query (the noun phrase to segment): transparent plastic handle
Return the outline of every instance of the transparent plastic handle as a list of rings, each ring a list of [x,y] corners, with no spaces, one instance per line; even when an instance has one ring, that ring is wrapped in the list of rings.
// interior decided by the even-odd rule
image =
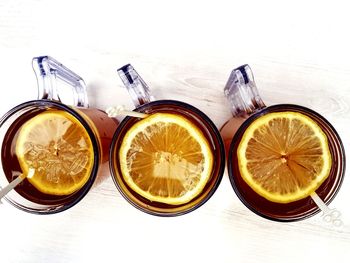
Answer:
[[[135,106],[137,107],[141,105],[145,104],[155,99],[151,96],[149,87],[141,77],[136,71],[131,64],[127,64],[117,70],[120,77],[123,83],[127,89],[132,99]]]
[[[38,86],[38,99],[49,99],[59,101],[70,105],[82,107],[88,107],[88,101],[85,82],[81,77],[66,67],[56,60],[51,57],[47,56],[34,57],[32,63],[37,78]]]
[[[248,64],[239,67],[233,70],[230,76],[224,89],[224,93],[231,105],[231,111],[234,116],[241,116],[245,117],[250,115],[258,110],[266,107],[259,94],[254,80],[253,74]]]

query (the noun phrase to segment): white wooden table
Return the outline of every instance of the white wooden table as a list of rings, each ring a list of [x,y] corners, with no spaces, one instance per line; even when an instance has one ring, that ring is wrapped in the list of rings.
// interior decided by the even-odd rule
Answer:
[[[348,5],[335,1],[235,1],[168,1],[88,1],[0,0],[0,76],[1,84],[0,115],[19,103],[36,98],[36,80],[31,67],[32,56],[51,55],[82,76],[87,83],[91,106],[102,108],[121,103],[132,108],[132,103],[116,72],[117,68],[130,62],[149,84],[156,98],[181,100],[201,109],[220,127],[231,115],[223,93],[223,88],[232,68],[248,62],[253,70],[260,93],[266,104],[289,103],[299,104],[317,110],[334,125],[342,138],[346,151],[350,151],[350,51]],[[94,189],[75,207],[62,213],[48,216],[38,216],[22,212],[6,203],[0,206],[0,262],[251,262],[329,262],[337,258],[337,262],[349,262],[350,252],[350,179],[348,171],[341,189],[331,206],[341,210],[345,226],[338,229],[325,225],[318,215],[304,221],[292,223],[281,223],[269,221],[254,214],[243,205],[236,196],[225,172],[224,177],[216,193],[204,206],[187,215],[173,218],[154,217],[138,211],[123,199],[110,178]]]

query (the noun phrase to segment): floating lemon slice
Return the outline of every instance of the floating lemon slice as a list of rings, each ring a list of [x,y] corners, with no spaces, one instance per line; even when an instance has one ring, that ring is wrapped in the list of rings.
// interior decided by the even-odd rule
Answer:
[[[139,121],[130,128],[123,139],[119,152],[120,165],[123,178],[130,188],[140,195],[149,200],[174,205],[180,205],[188,202],[200,194],[208,181],[212,172],[213,160],[212,152],[208,142],[204,135],[192,122],[181,116],[173,114],[163,113],[157,113]]]
[[[28,179],[33,186],[43,193],[54,195],[68,195],[80,189],[88,180],[91,173],[94,160],[93,149],[92,143],[84,127],[80,122],[67,112],[58,110],[47,110],[35,116],[24,123],[20,130],[16,143],[16,154],[22,171],[26,174],[30,168],[36,169],[33,177]]]
[[[287,203],[302,199],[308,196],[316,190],[324,181],[329,175],[332,161],[327,138],[325,134],[315,121],[303,114],[294,112],[277,112],[275,113],[269,113],[253,121],[244,133],[238,147],[237,152],[240,173],[245,182],[258,194],[271,201],[281,203]]]

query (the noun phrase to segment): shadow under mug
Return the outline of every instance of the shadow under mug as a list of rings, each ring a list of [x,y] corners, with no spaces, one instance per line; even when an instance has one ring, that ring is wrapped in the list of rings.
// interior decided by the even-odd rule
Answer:
[[[6,195],[4,199],[14,206],[24,211],[36,214],[49,214],[61,212],[77,204],[88,192],[95,181],[98,174],[100,176],[103,166],[108,167],[109,148],[112,137],[117,127],[117,121],[108,117],[106,113],[100,110],[93,108],[89,108],[88,103],[85,84],[82,78],[52,58],[47,56],[37,57],[33,59],[33,66],[38,82],[38,96],[40,99],[26,102],[15,107],[9,111],[1,118],[0,123],[1,158],[0,183],[3,188],[7,184],[22,173],[19,163],[15,154],[16,139],[23,124],[31,118],[44,111],[51,110],[56,110],[63,111],[74,117],[74,119],[83,126],[91,141],[94,158],[90,175],[84,186],[72,194],[59,196],[46,194],[39,191],[26,180],[21,183],[13,190]],[[67,106],[60,101],[66,101],[75,106]]]
[[[244,65],[233,70],[224,90],[227,97],[231,105],[231,109],[233,116],[220,130],[225,143],[226,150],[228,154],[227,164],[230,182],[236,194],[245,206],[255,213],[265,218],[276,221],[287,222],[305,219],[314,215],[321,211],[310,196],[297,201],[284,204],[272,202],[257,194],[241,177],[238,165],[237,148],[245,131],[253,121],[266,114],[273,112],[283,112],[288,111],[301,113],[313,119],[320,127],[326,135],[332,159],[330,174],[326,180],[318,188],[316,192],[323,201],[328,204],[333,200],[339,190],[344,178],[345,168],[345,153],[343,145],[339,136],[335,129],[326,119],[316,112],[303,106],[288,104],[282,104],[266,107],[259,95],[256,87],[251,69],[248,65]]]
[[[162,100],[150,101],[154,98],[150,94],[149,88],[132,66],[129,64],[117,70],[124,84],[127,88],[131,96],[136,107],[135,111],[150,114],[160,112],[177,114],[187,119],[200,129],[208,141],[214,157],[214,161],[212,171],[209,179],[206,185],[200,194],[187,203],[179,205],[169,205],[158,202],[150,201],[132,190],[124,180],[121,172],[119,158],[119,150],[122,140],[126,133],[139,119],[134,117],[127,117],[121,122],[116,131],[111,145],[110,156],[110,166],[111,174],[117,188],[124,198],[132,205],[138,209],[151,215],[164,216],[175,216],[185,214],[198,208],[206,202],[213,195],[220,183],[224,172],[225,162],[224,146],[219,132],[213,122],[202,112],[196,108],[183,102],[172,100]]]

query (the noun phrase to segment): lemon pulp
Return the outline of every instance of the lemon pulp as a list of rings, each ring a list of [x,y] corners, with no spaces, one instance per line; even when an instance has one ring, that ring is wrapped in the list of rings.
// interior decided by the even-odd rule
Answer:
[[[28,179],[31,184],[43,193],[54,195],[68,195],[80,189],[89,179],[94,161],[93,148],[91,140],[87,132],[81,123],[72,115],[64,111],[51,109],[40,113],[24,123],[19,132],[15,149],[18,160],[23,173],[28,173],[29,168],[35,169],[34,177]]]
[[[122,175],[124,180],[130,188],[140,195],[149,200],[174,205],[180,205],[188,202],[200,194],[204,188],[210,177],[212,171],[213,161],[213,155],[209,144],[203,133],[189,120],[179,115],[167,113],[155,113],[135,123],[128,131],[123,138],[119,152],[119,158]]]
[[[303,114],[295,112],[277,112],[264,115],[253,121],[245,131],[239,144],[237,150],[238,163],[240,173],[245,182],[258,194],[271,201],[281,203],[286,203],[302,199],[308,196],[318,188],[329,175],[331,167],[332,160],[326,135],[314,120]]]

